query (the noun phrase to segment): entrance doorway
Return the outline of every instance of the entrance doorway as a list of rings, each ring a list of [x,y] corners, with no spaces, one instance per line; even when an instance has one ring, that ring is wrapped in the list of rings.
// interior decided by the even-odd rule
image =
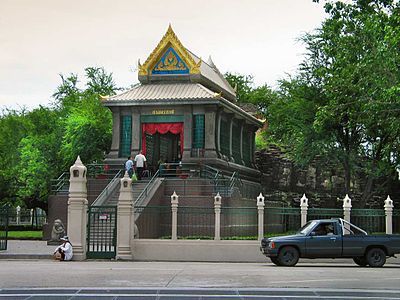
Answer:
[[[183,151],[183,122],[175,122],[173,123],[142,123],[142,149],[147,159],[147,163],[152,173],[157,169],[160,163],[169,162],[179,162],[181,159]]]
[[[169,163],[179,162],[181,158],[180,151],[180,135],[171,133],[170,132],[163,134],[157,133],[151,135],[146,133],[146,156],[149,168],[151,168],[153,173],[157,169],[160,163],[170,162]]]

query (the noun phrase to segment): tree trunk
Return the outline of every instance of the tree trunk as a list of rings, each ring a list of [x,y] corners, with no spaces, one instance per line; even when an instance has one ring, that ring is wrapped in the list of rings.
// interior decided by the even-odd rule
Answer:
[[[346,157],[343,163],[344,172],[345,178],[345,192],[346,194],[350,194],[350,190],[351,174],[350,166],[349,162],[349,158],[347,157]]]

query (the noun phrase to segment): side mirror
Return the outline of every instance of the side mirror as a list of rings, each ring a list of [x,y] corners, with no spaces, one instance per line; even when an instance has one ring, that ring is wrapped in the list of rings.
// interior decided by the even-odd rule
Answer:
[[[310,235],[311,237],[316,236],[316,233],[314,231],[310,233]]]

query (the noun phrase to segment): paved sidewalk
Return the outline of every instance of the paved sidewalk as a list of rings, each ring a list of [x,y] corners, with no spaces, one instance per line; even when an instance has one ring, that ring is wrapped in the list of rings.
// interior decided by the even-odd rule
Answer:
[[[48,246],[46,241],[39,241],[17,240],[8,240],[8,249],[5,251],[0,251],[0,260],[3,259],[51,259],[54,251],[56,247],[55,245]],[[353,263],[351,259],[300,259],[300,262],[307,263],[348,263]],[[400,265],[400,257],[395,258],[388,258],[386,263],[391,264]],[[267,263],[270,259],[265,258]]]
[[[25,240],[8,240],[8,246],[6,251],[0,251],[0,259],[51,259],[53,253],[56,247],[55,245],[48,246],[46,241],[39,241],[33,240],[35,241]]]

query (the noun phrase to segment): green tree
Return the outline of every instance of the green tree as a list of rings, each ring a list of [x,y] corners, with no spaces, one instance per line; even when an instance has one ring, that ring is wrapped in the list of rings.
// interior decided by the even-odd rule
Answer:
[[[399,163],[399,151],[392,146],[399,143],[399,124],[398,120],[399,104],[400,61],[399,56],[400,37],[399,30],[399,1],[385,0],[355,0],[351,2],[325,1],[325,9],[329,16],[314,33],[306,34],[303,38],[308,50],[306,58],[300,67],[300,71],[295,77],[281,83],[280,93],[281,97],[270,106],[269,116],[271,121],[270,131],[274,139],[288,145],[291,152],[298,161],[307,161],[316,155],[320,155],[333,162],[341,163],[345,174],[345,190],[349,193],[352,189],[351,183],[357,173],[367,177],[367,182],[364,186],[363,203],[371,198],[375,179],[394,176],[394,165]]]
[[[113,95],[119,90],[114,83],[111,73],[107,73],[103,68],[95,68],[91,67],[85,69],[86,84],[83,89],[78,87],[78,77],[73,74],[67,77],[61,76],[62,82],[53,95],[57,102],[56,103],[64,113],[63,124],[64,131],[62,136],[61,147],[61,156],[63,159],[62,165],[66,168],[70,166],[79,154],[83,161],[90,162],[101,161],[108,152],[111,143],[112,129],[112,116],[110,111],[102,106],[100,96],[105,95]]]

